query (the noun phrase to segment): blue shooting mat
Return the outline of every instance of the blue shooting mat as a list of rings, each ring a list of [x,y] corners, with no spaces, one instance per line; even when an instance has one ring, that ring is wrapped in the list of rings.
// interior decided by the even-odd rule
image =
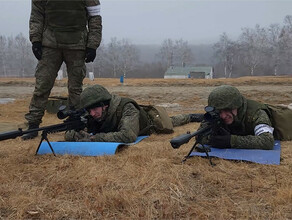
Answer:
[[[211,152],[208,152],[209,156],[212,157],[216,157],[225,159],[230,160],[237,160],[248,161],[257,163],[262,164],[273,164],[278,165],[280,164],[280,160],[281,146],[280,141],[276,140],[274,144],[274,149],[272,150],[247,149],[226,149],[212,148],[211,146]],[[192,152],[190,156],[199,156],[206,157],[206,153],[194,152]]]
[[[127,146],[135,144],[148,137],[149,136],[139,136],[134,143],[128,143],[106,142],[50,142],[51,145],[55,153],[55,154],[64,155],[66,154],[71,155],[90,156],[94,156],[111,155],[115,154],[117,150],[124,146]],[[37,153],[37,154],[41,155],[42,154],[52,154],[52,152],[47,142],[43,140]]]

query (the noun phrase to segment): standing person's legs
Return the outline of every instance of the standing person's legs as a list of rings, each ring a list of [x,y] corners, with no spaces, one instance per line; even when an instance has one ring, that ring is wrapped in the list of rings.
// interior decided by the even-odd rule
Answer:
[[[64,50],[64,60],[66,64],[67,68],[68,78],[68,86],[69,100],[69,104],[70,108],[79,108],[80,102],[80,95],[82,91],[83,81],[86,75],[85,56],[85,50]]]
[[[29,113],[25,114],[25,119],[27,120],[29,125],[29,129],[37,128],[42,121],[42,117],[43,117],[46,105],[52,88],[53,88],[55,80],[57,76],[57,73],[62,63],[62,50],[58,49],[44,47],[43,50],[42,59],[38,63],[35,74],[36,79],[34,93],[33,91],[33,96],[31,100],[29,108]],[[36,137],[38,133],[34,133],[32,136],[28,134],[23,136],[23,139],[28,139]]]

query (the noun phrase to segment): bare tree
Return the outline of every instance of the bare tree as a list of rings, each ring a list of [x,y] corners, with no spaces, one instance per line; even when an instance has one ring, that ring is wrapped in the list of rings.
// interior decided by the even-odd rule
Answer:
[[[107,47],[107,56],[106,56],[109,62],[108,62],[111,67],[113,74],[114,77],[118,76],[117,75],[118,70],[120,65],[121,53],[121,42],[116,39],[118,38],[111,38],[111,40]]]
[[[15,38],[15,46],[17,51],[16,56],[18,59],[19,64],[20,68],[20,76],[23,77],[25,76],[25,69],[28,63],[28,62],[30,55],[30,45],[27,39],[20,33]]]
[[[94,70],[96,70],[97,71],[98,77],[102,77],[101,76],[105,68],[106,62],[106,50],[105,46],[102,42],[98,48],[97,47],[96,59],[94,61],[93,66]]]
[[[110,43],[108,44],[107,51],[107,56],[108,64],[111,68],[113,72],[114,77],[116,77],[118,72],[120,72],[125,77],[129,71],[132,71],[135,65],[139,60],[139,56],[138,51],[134,45],[130,43],[128,39],[117,40],[117,38],[112,38]]]
[[[278,69],[281,57],[281,56],[280,37],[282,29],[279,24],[271,24],[268,28],[268,38],[269,48],[268,55],[273,65],[274,73],[275,76],[278,75]]]
[[[162,44],[158,55],[161,59],[163,63],[165,63],[166,68],[167,68],[174,65],[174,58],[175,48],[173,40],[169,39],[165,39]]]
[[[121,44],[121,67],[120,65],[121,73],[122,71],[124,77],[126,77],[127,73],[133,70],[134,67],[137,63],[139,59],[138,52],[134,45],[130,43],[127,39],[122,39]]]
[[[247,28],[243,28],[242,31],[243,31],[239,39],[240,50],[242,58],[243,63],[248,67],[250,71],[250,75],[253,76],[255,70],[262,60],[262,56],[267,48],[268,41],[267,40],[267,34],[265,29],[260,27],[259,25],[256,25],[255,29]]]
[[[188,41],[184,41],[181,39],[175,41],[175,47],[174,45],[175,51],[175,57],[178,62],[181,63],[182,66],[185,66],[186,64],[190,64],[193,59],[193,55],[190,46],[188,45]]]
[[[6,47],[7,41],[5,36],[0,36],[0,56],[1,72],[2,72],[4,77],[7,77],[6,59],[5,52],[6,54]]]
[[[280,48],[282,55],[283,58],[286,62],[286,64],[291,65],[292,53],[292,15],[287,15],[284,19],[284,25],[282,28],[280,35],[280,40],[279,45],[280,43]]]
[[[215,43],[213,47],[215,51],[215,56],[219,61],[223,63],[224,69],[224,75],[226,79],[228,77],[231,78],[235,60],[235,55],[237,50],[237,46],[236,43],[229,39],[226,33],[223,33],[220,37],[219,41],[216,43]]]

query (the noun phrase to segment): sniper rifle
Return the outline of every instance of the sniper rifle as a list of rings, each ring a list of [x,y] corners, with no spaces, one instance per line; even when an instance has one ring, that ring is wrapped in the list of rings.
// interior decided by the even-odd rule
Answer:
[[[23,131],[20,127],[18,130],[2,133],[0,133],[0,141],[9,139],[13,139],[29,133],[34,132],[42,131],[41,138],[40,142],[36,151],[36,155],[37,154],[43,140],[46,140],[54,156],[56,156],[56,155],[48,139],[47,135],[51,133],[62,132],[62,131],[73,130],[79,131],[84,129],[86,125],[87,121],[86,117],[84,117],[85,111],[84,109],[76,110],[66,110],[66,106],[61,106],[58,111],[57,116],[59,119],[65,119],[62,123],[54,125],[46,126],[27,130]]]
[[[190,156],[194,149],[195,149],[200,152],[205,152],[207,157],[209,160],[211,165],[214,166],[208,153],[209,151],[210,153],[210,147],[204,146],[201,142],[203,138],[211,134],[216,132],[219,128],[221,124],[221,121],[219,113],[214,107],[210,106],[206,106],[205,109],[206,113],[204,115],[204,125],[200,129],[195,132],[191,133],[190,132],[186,133],[174,138],[170,141],[171,145],[174,149],[178,149],[181,145],[188,143],[193,137],[197,137],[195,143],[187,155],[183,158],[182,162],[185,162]],[[196,145],[200,144],[200,146]]]

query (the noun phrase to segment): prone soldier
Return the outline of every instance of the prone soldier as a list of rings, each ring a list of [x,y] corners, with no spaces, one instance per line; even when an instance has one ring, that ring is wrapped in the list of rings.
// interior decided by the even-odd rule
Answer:
[[[286,107],[273,106],[268,104],[263,104],[259,102],[245,98],[239,91],[237,88],[227,85],[223,85],[214,89],[210,94],[208,98],[208,105],[213,107],[217,110],[223,123],[218,132],[203,138],[202,144],[208,144],[216,148],[234,148],[257,149],[267,149],[265,150],[273,149],[274,143],[274,138],[281,140],[292,140],[292,111]],[[203,128],[205,123],[203,121],[199,129]]]
[[[100,85],[95,85],[86,88],[81,94],[80,99],[81,107],[86,109],[89,115],[87,126],[87,130],[79,132],[73,131],[66,132],[65,137],[65,141],[73,141],[86,142],[90,141],[97,142],[115,142],[130,143],[135,141],[138,135],[148,135],[154,132],[159,133],[169,133],[173,132],[173,127],[189,123],[190,122],[201,122],[203,118],[203,114],[182,114],[171,117],[169,117],[165,109],[157,106],[140,106],[132,99],[110,94],[107,89]]]

